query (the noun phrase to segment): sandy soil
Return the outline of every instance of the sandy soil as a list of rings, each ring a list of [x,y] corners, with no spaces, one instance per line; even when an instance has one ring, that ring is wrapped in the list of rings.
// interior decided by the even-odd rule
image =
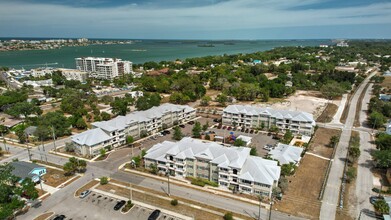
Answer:
[[[254,104],[261,107],[269,107],[278,109],[291,110],[308,112],[313,114],[315,119],[322,113],[325,108],[327,103],[326,99],[320,97],[320,93],[315,91],[306,91],[298,90],[295,94],[282,101],[278,101],[273,103],[260,103]],[[334,100],[329,102],[338,105],[340,104],[340,100]],[[245,104],[250,104],[248,103],[242,103]]]

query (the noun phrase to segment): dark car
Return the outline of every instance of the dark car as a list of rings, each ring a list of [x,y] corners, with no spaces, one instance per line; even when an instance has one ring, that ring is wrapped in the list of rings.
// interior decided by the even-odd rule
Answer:
[[[212,121],[217,123],[222,121],[219,119],[212,119],[214,120]]]
[[[235,131],[236,131],[237,128],[235,127],[234,126],[232,130]]]
[[[254,132],[254,130],[250,130],[250,134],[253,134]]]
[[[154,210],[150,215],[148,218],[148,220],[156,220],[159,216],[161,212],[160,210]]]
[[[245,133],[249,133],[249,129],[247,129],[246,128]]]
[[[184,128],[186,127],[184,126],[186,125],[182,124],[180,125],[179,126],[179,127]]]
[[[222,129],[226,129],[227,126],[223,126]]]
[[[126,204],[126,201],[122,200],[118,202],[117,203],[114,207],[114,211],[115,209],[116,211],[120,209],[120,208]]]
[[[162,131],[166,134],[170,134],[171,132],[168,130],[167,130]]]
[[[189,121],[188,123],[189,125],[193,125],[194,123],[194,121]]]
[[[233,128],[229,127],[228,126],[227,130],[231,130]]]
[[[381,200],[383,200],[385,199],[381,196],[371,196],[370,198],[370,202],[373,206],[377,201]]]
[[[66,218],[66,216],[64,215],[58,215],[52,220],[62,220]]]

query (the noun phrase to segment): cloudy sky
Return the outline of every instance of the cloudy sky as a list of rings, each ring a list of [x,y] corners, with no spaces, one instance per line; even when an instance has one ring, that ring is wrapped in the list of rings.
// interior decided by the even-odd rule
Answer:
[[[77,37],[100,38],[153,39],[303,39],[326,38],[391,38],[391,0],[0,0],[0,37]]]

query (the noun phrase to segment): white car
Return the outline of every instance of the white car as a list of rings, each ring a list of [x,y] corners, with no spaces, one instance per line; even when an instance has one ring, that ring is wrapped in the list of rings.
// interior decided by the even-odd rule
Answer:
[[[80,199],[84,198],[91,193],[91,190],[86,190],[84,191],[80,194],[79,198],[82,198]]]
[[[273,149],[273,146],[271,145],[266,145],[263,147],[264,149],[269,151]]]

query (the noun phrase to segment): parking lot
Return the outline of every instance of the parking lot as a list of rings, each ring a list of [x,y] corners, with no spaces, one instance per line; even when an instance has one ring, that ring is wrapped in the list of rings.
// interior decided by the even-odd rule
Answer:
[[[147,208],[139,205],[135,205],[129,212],[125,214],[121,213],[121,209],[117,211],[114,210],[114,207],[120,199],[101,194],[94,191],[83,199],[77,198],[70,198],[67,200],[74,200],[72,201],[67,201],[70,205],[60,204],[53,209],[57,214],[50,219],[54,219],[56,215],[65,215],[67,220],[92,219],[96,220],[101,219],[113,219],[117,220],[123,219],[142,220],[146,220],[153,211],[153,209]],[[160,220],[179,220],[181,219],[169,215],[163,212],[162,211],[157,219]]]
[[[222,126],[220,129],[216,127],[209,129],[210,131],[214,131],[216,135],[220,136],[224,136],[226,137],[232,134],[236,137],[240,135],[242,135],[252,137],[252,139],[251,143],[249,147],[256,147],[258,154],[258,156],[263,157],[270,151],[265,150],[264,147],[266,145],[275,145],[279,142],[275,138],[274,140],[272,135],[269,136],[267,133],[261,132],[256,132],[250,133],[250,129],[246,134],[245,130],[243,133],[241,130],[235,130],[235,132],[232,128],[231,130],[227,130],[228,126]]]
[[[275,145],[279,142],[271,136],[264,132],[256,132],[250,133],[251,129],[248,129],[248,132],[239,130],[233,130],[231,126],[231,130],[227,130],[228,126],[223,126],[219,129],[214,125],[218,122],[213,122],[212,118],[199,117],[199,118],[195,120],[201,123],[201,126],[208,122],[209,126],[214,128],[209,128],[208,131],[212,131],[216,133],[217,136],[223,136],[227,137],[232,133],[235,137],[242,135],[252,137],[252,142],[250,147],[257,147],[258,156],[263,157],[268,154],[268,150],[263,149],[265,145]],[[145,149],[149,149],[154,145],[161,142],[166,141],[174,141],[172,138],[173,132],[172,128],[169,128],[170,134],[165,134],[167,135],[161,136],[155,135],[154,137],[150,137],[145,140],[141,142],[141,147]],[[192,135],[192,129],[194,125],[189,124],[185,123],[183,128],[181,130],[184,136],[191,137]]]

